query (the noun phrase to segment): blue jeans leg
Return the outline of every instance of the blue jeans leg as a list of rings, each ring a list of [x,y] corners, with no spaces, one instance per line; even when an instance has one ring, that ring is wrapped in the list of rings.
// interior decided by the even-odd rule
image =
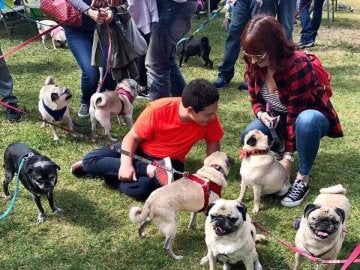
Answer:
[[[317,37],[317,32],[320,26],[322,18],[322,12],[323,4],[325,0],[314,0],[314,4],[313,15],[311,22],[312,34],[312,38],[315,42],[316,35]]]
[[[229,27],[228,34],[225,44],[224,49],[224,56],[223,63],[219,66],[218,73],[218,77],[224,78],[228,83],[233,78],[234,74],[234,68],[239,55],[241,46],[240,43],[240,38],[247,22],[255,15],[259,13],[265,13],[269,15],[275,16],[276,12],[275,0],[264,0],[262,5],[260,6],[256,0],[239,0],[235,2],[232,12],[232,19]]]
[[[318,151],[320,143],[321,138],[328,134],[330,128],[330,124],[328,120],[325,115],[318,111],[314,110],[305,110],[299,114],[296,120],[296,125],[295,129],[296,135],[296,143],[299,160],[299,173],[303,175],[309,175]]]
[[[312,31],[310,13],[310,8],[312,0],[300,0],[299,8],[300,12],[299,13],[300,17],[301,27],[302,28],[300,33],[301,35],[300,39],[300,43],[308,43],[313,41],[312,38]]]
[[[69,48],[73,54],[82,72],[81,77],[81,92],[82,90],[81,103],[84,104],[90,104],[90,99],[92,94],[96,91],[99,80],[99,71],[98,67],[92,66],[91,63],[91,57],[93,38],[93,32],[83,32],[74,30],[70,28],[65,27],[65,32]]]
[[[168,97],[172,95],[176,96],[180,96],[186,83],[175,61],[174,55],[176,44],[191,28],[191,21],[197,5],[195,1],[190,1],[183,3],[177,3],[173,1],[163,0],[158,0],[159,23],[152,23],[150,41],[145,61],[145,65],[147,69],[148,84],[150,85],[150,99],[155,100],[164,97]]]
[[[277,14],[278,20],[282,25],[284,29],[286,36],[287,40],[291,41],[292,39],[294,22],[294,18],[296,10],[296,0],[280,0],[280,2],[278,6],[278,12]]]
[[[3,102],[16,104],[17,102],[17,98],[12,94],[13,88],[13,81],[4,58],[0,58],[0,95],[2,99]],[[0,46],[0,55],[2,55],[3,54]]]

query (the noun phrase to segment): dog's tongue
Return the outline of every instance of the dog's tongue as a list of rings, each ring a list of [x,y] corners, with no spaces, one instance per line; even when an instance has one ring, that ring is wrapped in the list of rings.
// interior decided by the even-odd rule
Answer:
[[[325,237],[329,236],[328,235],[328,233],[323,231],[316,231],[317,235]]]
[[[224,233],[224,230],[220,227],[216,227],[215,230],[217,233]]]

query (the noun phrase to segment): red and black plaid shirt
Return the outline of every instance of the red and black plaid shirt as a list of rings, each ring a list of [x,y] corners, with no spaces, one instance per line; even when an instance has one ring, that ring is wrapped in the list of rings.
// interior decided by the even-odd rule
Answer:
[[[326,116],[330,123],[330,130],[327,136],[332,137],[343,137],[342,127],[336,112],[332,104],[326,95],[323,87],[320,82],[312,65],[305,53],[297,51],[289,58],[283,61],[284,68],[275,72],[274,77],[278,90],[279,98],[282,104],[287,108],[286,133],[286,151],[292,152],[296,150],[295,135],[295,122],[298,115],[303,111],[309,109],[318,110]],[[266,103],[260,94],[260,88],[265,82],[265,78],[266,68],[261,68],[256,65],[254,67],[254,76],[249,77],[249,87],[250,99],[255,116],[260,111],[265,111]]]

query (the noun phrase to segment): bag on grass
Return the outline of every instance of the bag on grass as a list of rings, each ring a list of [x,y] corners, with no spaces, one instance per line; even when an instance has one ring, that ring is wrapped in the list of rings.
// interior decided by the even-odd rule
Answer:
[[[82,13],[81,13],[71,4],[69,0],[41,0],[40,3],[40,10],[46,15],[54,19],[56,22],[61,23],[65,21],[68,21],[64,24],[67,25],[77,27],[81,25],[82,23]],[[69,20],[69,19],[73,17],[75,17],[73,19]],[[74,15],[78,14],[78,16]]]
[[[313,54],[306,53],[307,56],[311,62],[314,69],[319,79],[321,84],[323,85],[323,89],[325,92],[326,97],[329,98],[332,96],[331,77],[331,75],[322,65],[321,61],[319,57]]]

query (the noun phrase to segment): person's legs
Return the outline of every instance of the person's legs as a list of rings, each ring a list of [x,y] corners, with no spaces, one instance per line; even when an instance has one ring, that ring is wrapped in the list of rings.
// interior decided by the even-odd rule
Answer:
[[[92,66],[91,63],[91,56],[93,37],[93,32],[85,32],[75,31],[72,29],[65,27],[65,32],[69,48],[73,54],[82,72],[81,79],[81,89],[82,93],[81,100],[81,104],[89,105],[91,96],[96,91],[99,80],[99,71],[98,67]],[[81,116],[85,117],[88,115],[83,115]]]
[[[326,135],[329,132],[330,126],[329,122],[325,115],[318,111],[314,110],[305,110],[297,117],[295,130],[296,134],[296,142],[297,150],[299,158],[299,173],[302,175],[309,175],[318,151],[320,143],[320,139]]]
[[[300,17],[301,27],[302,28],[300,33],[301,35],[300,40],[300,44],[307,44],[313,42],[312,33],[312,29],[310,15],[310,8],[312,0],[300,0],[299,8],[300,12],[299,13]]]
[[[313,14],[311,22],[311,29],[312,31],[311,36],[314,41],[317,35],[317,32],[320,26],[322,18],[322,12],[323,4],[325,0],[314,0]]]
[[[17,99],[15,95],[13,95],[13,80],[8,69],[6,62],[4,58],[0,58],[0,96],[2,97],[2,101],[14,107],[17,107]],[[11,122],[18,121],[21,119],[21,114],[18,112],[7,107],[6,112],[7,110],[6,116],[7,120]],[[2,55],[3,54],[0,46],[0,55]]]
[[[305,198],[309,191],[309,175],[318,151],[320,143],[320,139],[328,133],[330,129],[330,124],[325,115],[318,111],[314,110],[305,110],[297,116],[295,127],[297,152],[299,157],[299,169],[294,183],[281,201],[282,205],[289,207],[293,207],[299,205]]]
[[[183,3],[178,3],[166,0],[158,0],[159,23],[152,23],[150,42],[147,53],[145,63],[147,70],[148,82],[150,85],[150,99],[155,100],[164,97],[170,96],[172,91],[177,95],[179,95],[180,87],[182,91],[186,84],[184,79],[174,59],[173,54],[175,52],[176,44],[191,28],[191,20],[196,10],[196,1],[190,1]],[[176,90],[170,87],[175,85],[171,83],[171,79],[176,81],[178,85]]]
[[[294,17],[296,10],[296,0],[280,0],[280,2],[278,6],[278,10],[277,17],[278,15],[278,20],[282,25],[284,29],[286,36],[286,38],[290,41],[292,40],[294,21]]]

